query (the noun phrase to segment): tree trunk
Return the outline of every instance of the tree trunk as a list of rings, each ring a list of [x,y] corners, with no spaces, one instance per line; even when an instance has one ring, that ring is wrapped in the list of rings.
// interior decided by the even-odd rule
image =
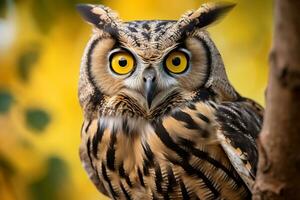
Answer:
[[[257,177],[255,185],[253,198],[254,200],[295,199],[300,200],[300,0],[275,0],[275,22],[273,46],[270,57],[270,75],[266,98],[266,107],[264,125],[258,142],[259,146],[259,160]]]

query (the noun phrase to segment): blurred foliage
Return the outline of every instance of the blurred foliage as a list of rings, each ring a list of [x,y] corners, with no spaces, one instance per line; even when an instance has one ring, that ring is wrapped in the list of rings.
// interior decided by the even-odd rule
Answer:
[[[6,172],[4,173],[8,176],[14,175],[15,171],[14,167],[13,166],[7,159],[7,158],[2,157],[1,153],[0,155],[0,167],[1,171]]]
[[[28,127],[33,129],[34,130],[41,132],[45,129],[47,125],[50,121],[50,117],[48,113],[46,111],[39,109],[33,108],[26,110],[26,122]]]
[[[59,200],[66,199],[79,200],[83,199],[88,200],[105,199],[98,192],[89,180],[83,169],[79,160],[78,149],[80,142],[80,129],[82,121],[82,115],[77,98],[77,88],[80,60],[85,46],[91,33],[91,27],[84,22],[76,12],[75,3],[102,3],[118,11],[122,19],[126,20],[145,19],[176,19],[187,10],[196,8],[205,1],[197,0],[175,0],[171,1],[159,0],[105,0],[101,1],[89,0],[0,0],[0,7],[0,145],[0,200]],[[271,40],[272,0],[236,0],[237,6],[222,22],[209,28],[211,34],[223,57],[230,80],[240,93],[254,99],[263,104],[268,70],[267,58]]]
[[[1,91],[0,89],[0,113],[4,113],[8,112],[11,106],[13,101],[13,97],[11,93],[8,91]]]
[[[30,71],[31,69],[37,61],[39,57],[40,53],[40,48],[38,48],[38,46],[34,44],[30,44],[30,48],[22,51],[22,52],[19,58],[18,59],[18,69],[19,75],[21,80],[27,81],[29,79],[30,75]]]
[[[91,0],[91,1],[69,0],[56,0],[52,1],[48,0],[33,0],[33,5],[31,9],[33,16],[36,22],[38,27],[42,33],[46,33],[50,31],[51,27],[54,25],[57,20],[61,15],[62,14],[66,14],[67,11],[68,13],[69,14],[73,14],[74,10],[75,12],[74,5],[75,5],[79,3],[85,3],[83,2],[92,3],[100,3],[100,1]]]
[[[69,183],[68,182],[68,170],[66,164],[62,159],[55,157],[50,157],[47,161],[47,171],[45,175],[40,177],[29,186],[32,197],[33,200],[44,200],[65,199],[69,199],[68,194],[68,193],[65,194],[60,192],[63,187],[64,189],[64,185]]]

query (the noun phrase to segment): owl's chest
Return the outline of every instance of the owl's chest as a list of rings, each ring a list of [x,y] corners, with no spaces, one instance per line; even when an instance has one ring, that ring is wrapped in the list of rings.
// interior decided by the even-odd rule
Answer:
[[[235,171],[219,145],[215,143],[211,137],[205,132],[212,131],[209,127],[201,126],[201,122],[198,128],[184,124],[174,118],[156,122],[151,124],[143,121],[132,121],[117,119],[101,119],[91,123],[89,128],[85,128],[87,133],[83,133],[83,141],[86,134],[89,141],[87,152],[90,158],[92,165],[104,187],[110,196],[119,199],[162,199],[166,198],[171,199],[195,199],[199,198],[212,199],[222,198],[235,199],[243,199],[249,195],[248,191]]]

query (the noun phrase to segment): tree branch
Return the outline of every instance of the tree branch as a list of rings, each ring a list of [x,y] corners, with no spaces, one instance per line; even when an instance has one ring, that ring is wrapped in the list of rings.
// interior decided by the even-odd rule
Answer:
[[[300,0],[275,0],[275,22],[273,46],[270,57],[270,76],[268,88],[265,116],[262,132],[259,138],[259,159],[257,179],[254,188],[254,192],[253,199],[257,200],[290,199],[288,200],[300,199],[300,186],[299,182],[300,178]]]

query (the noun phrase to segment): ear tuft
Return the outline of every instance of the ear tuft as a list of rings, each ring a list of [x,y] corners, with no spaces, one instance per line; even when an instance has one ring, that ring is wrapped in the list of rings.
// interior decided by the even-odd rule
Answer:
[[[236,4],[232,3],[227,3],[223,2],[221,3],[217,3],[213,4],[209,3],[208,4],[204,4],[196,11],[189,17],[192,20],[196,20],[198,21],[197,26],[199,28],[205,27],[215,22],[226,14],[233,8],[234,8]]]
[[[99,30],[101,30],[108,33],[113,36],[117,37],[118,36],[119,28],[122,27],[122,23],[117,14],[114,12],[109,8],[101,5],[83,4],[77,4],[77,9],[82,16],[87,22],[92,24],[93,25]]]
[[[198,15],[198,25],[196,25],[200,28],[205,27],[215,22],[226,14],[237,5],[233,3],[218,3],[216,4],[205,4],[200,7],[194,14]]]
[[[218,2],[220,3],[209,3],[201,5],[201,6],[198,10],[194,11],[189,11],[182,15],[180,19],[175,23],[170,31],[162,37],[161,41],[164,41],[164,45],[167,47],[171,45],[185,37],[190,34],[193,33],[194,30],[204,28],[213,23],[219,19],[231,10],[235,5],[236,4],[230,3],[222,3]]]
[[[78,11],[84,19],[85,20],[90,23],[96,26],[100,23],[100,19],[99,15],[95,13],[92,11],[95,6],[94,5],[86,4],[78,4],[76,7]]]

